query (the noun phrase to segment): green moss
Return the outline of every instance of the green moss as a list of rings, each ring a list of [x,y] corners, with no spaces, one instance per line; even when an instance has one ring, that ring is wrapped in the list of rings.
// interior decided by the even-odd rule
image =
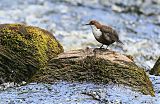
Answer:
[[[54,37],[52,34],[45,30],[37,27],[28,26],[19,24],[1,24],[0,27],[0,39],[1,45],[0,43],[2,49],[4,50],[0,52],[0,56],[3,53],[3,55],[7,56],[8,59],[6,60],[14,60],[19,58],[20,59],[22,63],[17,62],[19,63],[16,64],[24,64],[21,70],[20,67],[18,70],[14,69],[10,66],[6,66],[9,67],[12,71],[15,70],[16,70],[16,74],[19,73],[23,74],[21,72],[21,71],[25,74],[23,70],[24,69],[28,74],[27,70],[32,70],[31,68],[30,66],[34,66],[33,69],[34,70],[36,70],[45,66],[50,59],[54,57],[58,54],[62,52],[63,52],[63,48],[60,44]],[[1,63],[5,63],[4,60],[5,59],[1,57]],[[8,50],[7,53],[6,53],[2,52],[5,50]],[[1,67],[3,70],[7,70],[5,69],[4,69]],[[1,71],[0,69],[0,73],[1,75]],[[35,66],[36,69],[34,69]]]
[[[47,63],[49,57],[50,58],[55,57],[55,56],[63,51],[62,47],[61,47],[55,38],[53,38],[49,35],[51,34],[46,34],[45,30],[39,29],[41,28],[33,27],[29,26],[27,27],[23,25],[17,24],[10,24],[12,25],[7,25],[3,28],[1,28],[0,32],[4,35],[1,35],[1,41],[2,45],[7,47],[14,51],[15,52],[17,52],[23,56],[30,55],[31,55],[37,60],[41,63],[39,64],[43,66]]]
[[[31,81],[34,82],[43,82],[48,83],[60,80],[62,80],[74,82],[85,82],[104,83],[112,82],[114,83],[126,85],[131,87],[145,94],[149,94],[153,96],[154,96],[154,92],[151,81],[149,79],[144,70],[133,63],[125,62],[123,62],[123,65],[121,64],[114,63],[108,60],[92,57],[86,57],[85,59],[81,60],[60,59],[55,59],[51,60],[48,66],[44,68],[37,72],[37,74],[32,77]]]

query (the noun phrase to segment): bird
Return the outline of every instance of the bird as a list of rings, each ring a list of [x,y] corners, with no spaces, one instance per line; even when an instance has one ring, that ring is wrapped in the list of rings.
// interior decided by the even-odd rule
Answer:
[[[115,42],[123,44],[122,41],[120,41],[118,34],[115,29],[114,29],[111,27],[107,25],[104,25],[99,22],[95,20],[92,20],[87,24],[84,25],[90,25],[92,29],[92,32],[95,38],[98,42],[102,44],[100,47],[101,48],[102,48],[104,44],[105,45],[107,46],[106,50],[107,49],[109,45],[113,44]]]

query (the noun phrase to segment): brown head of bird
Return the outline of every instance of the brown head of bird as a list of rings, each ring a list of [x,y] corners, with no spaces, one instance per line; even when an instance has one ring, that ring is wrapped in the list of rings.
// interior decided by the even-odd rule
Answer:
[[[96,20],[92,20],[88,23],[90,24],[84,24],[87,25],[92,25],[96,26],[97,29],[100,29],[102,25],[97,21]]]

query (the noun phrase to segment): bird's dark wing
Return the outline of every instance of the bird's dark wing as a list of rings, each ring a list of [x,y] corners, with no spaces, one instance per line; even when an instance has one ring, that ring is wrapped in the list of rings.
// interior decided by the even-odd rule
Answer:
[[[119,40],[118,34],[115,30],[108,26],[104,26],[104,24],[100,30],[103,34],[104,36],[107,35],[114,41],[124,44]]]

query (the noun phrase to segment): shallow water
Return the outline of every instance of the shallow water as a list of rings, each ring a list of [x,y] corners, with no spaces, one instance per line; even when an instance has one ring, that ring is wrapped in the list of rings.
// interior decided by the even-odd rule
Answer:
[[[132,91],[129,87],[125,87],[121,85],[112,85],[114,84],[106,85],[98,85],[90,83],[75,83],[63,82],[59,82],[52,84],[31,83],[31,84],[23,86],[11,88],[6,89],[5,91],[1,91],[0,94],[0,104],[159,104],[160,102],[160,77],[150,76],[150,78],[153,82],[156,94],[155,98],[150,96],[151,95],[144,95],[140,93]]]

